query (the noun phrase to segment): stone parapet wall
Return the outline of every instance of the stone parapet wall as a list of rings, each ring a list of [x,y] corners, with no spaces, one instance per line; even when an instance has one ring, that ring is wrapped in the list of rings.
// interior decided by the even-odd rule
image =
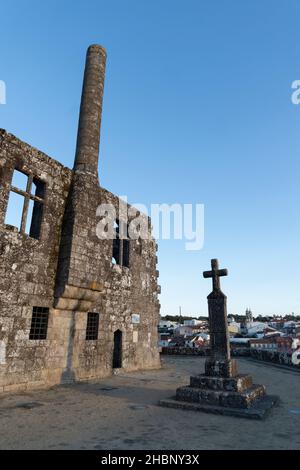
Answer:
[[[208,356],[209,354],[209,349],[207,348],[199,349],[201,348],[180,347],[162,347],[161,353],[163,354],[170,355],[181,355],[186,356],[184,355],[204,356]]]
[[[292,356],[290,353],[284,352],[271,351],[261,350],[251,348],[250,352],[250,356],[254,359],[275,363],[279,364],[292,366],[296,368],[300,368],[300,366],[295,366],[292,362],[291,358]]]

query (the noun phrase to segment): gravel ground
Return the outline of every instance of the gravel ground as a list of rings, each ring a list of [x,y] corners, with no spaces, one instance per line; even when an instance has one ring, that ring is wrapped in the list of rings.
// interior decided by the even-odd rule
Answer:
[[[238,360],[240,372],[252,374],[255,383],[266,384],[268,393],[280,396],[281,402],[265,421],[258,421],[158,407],[157,403],[159,399],[173,396],[177,386],[188,384],[190,374],[202,372],[204,367],[204,357],[165,357],[162,361],[163,369],[133,373],[122,373],[95,383],[85,383],[60,386],[49,390],[3,397],[0,400],[0,449],[101,449],[106,450],[121,449],[175,450],[230,449],[300,449],[300,373],[242,359]]]

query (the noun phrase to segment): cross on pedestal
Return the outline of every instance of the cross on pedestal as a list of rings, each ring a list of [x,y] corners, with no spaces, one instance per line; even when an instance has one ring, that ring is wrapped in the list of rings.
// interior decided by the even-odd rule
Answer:
[[[211,259],[211,271],[207,271],[203,272],[203,278],[212,278],[213,282],[213,290],[208,297],[209,320],[210,332],[210,356],[205,365],[205,373],[210,376],[229,377],[234,377],[237,373],[235,361],[230,359],[230,352],[229,336],[227,318],[227,296],[221,291],[220,284],[220,277],[229,275],[227,269],[219,269],[219,264],[217,259]]]
[[[175,398],[161,400],[159,405],[195,411],[202,411],[220,414],[260,419],[264,418],[268,412],[278,401],[277,397],[265,396],[265,386],[253,384],[252,377],[248,374],[238,374],[236,361],[230,357],[230,350],[227,317],[227,298],[220,288],[220,277],[229,275],[226,269],[219,269],[218,260],[212,259],[211,264],[212,270],[203,273],[204,278],[213,278],[213,290],[208,297],[210,336],[210,355],[205,362],[205,372],[190,377],[190,385],[177,388]]]
[[[222,276],[228,276],[228,270],[226,269],[219,269],[219,264],[217,259],[212,259],[211,262],[211,266],[212,270],[203,272],[203,277],[206,278],[212,278],[213,280],[213,291],[216,291],[221,290],[220,287],[220,279],[218,279]]]

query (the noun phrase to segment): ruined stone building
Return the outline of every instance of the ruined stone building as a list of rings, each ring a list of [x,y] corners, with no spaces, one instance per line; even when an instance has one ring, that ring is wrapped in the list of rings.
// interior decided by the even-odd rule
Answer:
[[[157,255],[157,246],[153,237],[132,239],[119,236],[121,227],[126,230],[131,219],[123,221],[118,214],[113,222],[116,238],[105,239],[97,237],[98,209],[100,204],[113,204],[117,215],[119,205],[129,207],[116,196],[100,186],[98,178],[98,161],[102,104],[106,54],[102,46],[94,45],[88,48],[81,102],[75,162],[72,170],[3,130],[0,130],[0,392],[45,387],[74,380],[93,380],[112,374],[114,369],[132,370],[160,367],[157,328],[159,317]],[[150,219],[140,214],[146,219],[150,228]]]

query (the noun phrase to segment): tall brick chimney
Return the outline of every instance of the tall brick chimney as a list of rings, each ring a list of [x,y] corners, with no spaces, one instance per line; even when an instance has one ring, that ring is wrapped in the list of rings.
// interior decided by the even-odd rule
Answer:
[[[98,164],[100,140],[100,134],[102,107],[105,74],[106,54],[105,49],[99,45],[91,45],[87,51],[84,76],[81,100],[75,160],[74,165],[74,173],[83,173],[92,175],[98,177]]]

